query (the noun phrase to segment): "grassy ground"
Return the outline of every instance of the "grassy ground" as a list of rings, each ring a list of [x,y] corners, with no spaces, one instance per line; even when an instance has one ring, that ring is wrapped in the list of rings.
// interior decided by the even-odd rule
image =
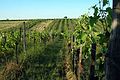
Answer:
[[[46,20],[48,21],[44,21],[37,24],[32,28],[31,29],[36,31],[41,32],[46,28],[48,27],[50,23],[52,23],[53,20]]]
[[[28,22],[26,21],[0,21],[0,30],[8,29],[9,28],[16,27],[22,23],[24,22]]]
[[[12,69],[9,69],[8,66],[12,66],[11,65],[16,68],[16,69],[18,73],[18,69],[22,71],[21,74],[23,75],[20,78],[20,79],[25,80],[64,80],[62,79],[75,80],[70,76],[72,75],[73,77],[73,74],[70,68],[70,67],[66,67],[66,65],[67,63],[67,66],[70,66],[70,62],[69,65],[68,62],[72,61],[69,58],[67,54],[69,53],[68,45],[68,41],[67,38],[65,39],[64,35],[61,35],[65,33],[71,34],[67,31],[73,28],[72,27],[72,26],[66,24],[71,24],[71,22],[68,23],[67,21],[63,19],[64,20],[52,20],[42,21],[38,23],[30,29],[35,31],[40,32],[44,31],[44,27],[45,27],[45,31],[48,32],[49,36],[51,31],[52,35],[54,32],[54,37],[52,37],[44,44],[45,41],[43,40],[42,39],[39,43],[39,40],[41,37],[37,35],[37,36],[34,35],[29,42],[27,39],[27,43],[30,42],[30,43],[31,44],[26,46],[28,47],[26,53],[22,52],[18,55],[19,64],[12,63],[6,62],[9,64],[4,66],[7,66],[5,67],[3,67],[3,70],[1,70],[2,74],[4,71],[6,72],[10,72],[15,71],[16,73],[15,69],[11,68],[14,70],[10,71]],[[12,78],[8,79],[9,80],[13,79],[14,78],[13,77],[17,77],[15,76],[12,77]],[[19,65],[22,66],[22,70],[19,66]],[[8,71],[4,69],[7,68],[6,67],[8,68]],[[8,73],[12,75],[14,74]],[[49,29],[49,31],[46,30]],[[35,43],[33,42],[36,41]],[[22,42],[21,43],[22,45]],[[3,75],[4,77],[4,74]]]

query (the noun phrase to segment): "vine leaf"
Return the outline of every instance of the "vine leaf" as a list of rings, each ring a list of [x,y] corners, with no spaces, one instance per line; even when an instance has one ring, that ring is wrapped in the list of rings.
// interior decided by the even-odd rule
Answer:
[[[95,7],[94,10],[95,10],[94,15],[96,17],[97,17],[98,11],[98,7]]]
[[[112,10],[109,6],[108,8],[107,6],[106,11],[108,14],[106,18],[109,25],[107,26],[110,27],[111,27],[112,19]]]
[[[91,27],[93,27],[96,21],[94,17],[90,16],[90,23]]]
[[[82,32],[81,39],[81,40],[85,41],[87,36],[87,34],[83,33]]]
[[[106,6],[109,2],[109,0],[103,0],[103,6]]]
[[[112,15],[112,11],[111,7],[107,7],[106,9],[106,13],[107,11],[109,15]]]

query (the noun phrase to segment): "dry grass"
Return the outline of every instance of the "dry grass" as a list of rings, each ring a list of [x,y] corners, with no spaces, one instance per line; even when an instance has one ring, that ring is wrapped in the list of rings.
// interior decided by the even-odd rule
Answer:
[[[9,62],[8,64],[7,62],[4,68],[0,73],[0,80],[16,80],[16,76],[18,78],[21,76],[22,70],[21,66],[17,64],[14,62]]]
[[[39,31],[39,32],[44,30],[44,29],[48,27],[48,25],[53,21],[51,20],[47,20],[49,21],[41,22],[35,25],[32,29],[33,30]]]
[[[8,29],[9,28],[15,27],[24,22],[27,22],[25,21],[0,21],[0,30]]]

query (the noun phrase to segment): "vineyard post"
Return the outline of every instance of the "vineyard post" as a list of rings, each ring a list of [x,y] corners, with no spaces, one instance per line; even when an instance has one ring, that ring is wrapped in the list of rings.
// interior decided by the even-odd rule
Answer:
[[[110,35],[109,46],[108,47],[108,51],[106,55],[106,80],[119,80],[120,78],[120,0],[113,0],[113,4],[112,15],[113,13],[112,18],[112,23],[111,27],[112,31]]]
[[[23,49],[26,54],[26,31],[25,22],[23,22],[23,26],[24,24],[23,29]]]
[[[96,50],[96,43],[94,43],[92,44],[91,55],[91,59],[90,72],[90,80],[95,80],[95,75],[94,77],[95,71],[95,62]]]
[[[75,43],[74,45],[75,41],[75,36],[74,33],[72,37],[71,35],[73,43],[72,48],[72,61],[73,71],[75,74],[75,52],[74,51],[75,47]],[[72,31],[75,32],[75,30],[72,24]],[[69,19],[71,22],[71,23],[73,22]]]
[[[31,30],[29,30],[28,33],[28,40],[26,41],[30,44],[26,47],[30,48],[31,46]]]
[[[39,44],[41,44],[41,33],[39,33]]]
[[[21,42],[22,34],[22,28],[20,26],[20,40]]]
[[[82,44],[80,44],[80,48],[78,49],[77,50],[77,58],[76,62],[77,60],[76,64],[77,62],[76,67],[76,76],[77,80],[80,80],[80,75],[82,71],[81,65],[82,57]]]
[[[78,65],[77,67],[78,61],[77,63],[78,59],[78,55],[79,49],[77,49],[77,51],[75,52],[77,52],[75,56],[76,56],[75,59],[75,75],[77,80],[78,80],[77,76],[78,77],[77,73],[77,69]]]
[[[34,43],[33,42],[34,47],[34,51],[35,53],[35,48],[36,44],[35,43],[36,43],[35,32],[34,30]]]
[[[18,42],[16,42],[15,45],[15,52],[16,62],[18,65]]]
[[[30,46],[33,46],[32,43],[33,45],[32,40],[32,35],[33,37],[32,32],[32,30],[30,30]]]
[[[73,42],[72,49],[73,47],[72,52],[72,64],[73,72],[75,72],[75,65],[74,67],[75,63],[75,57],[74,52],[74,48],[75,36],[73,34]]]

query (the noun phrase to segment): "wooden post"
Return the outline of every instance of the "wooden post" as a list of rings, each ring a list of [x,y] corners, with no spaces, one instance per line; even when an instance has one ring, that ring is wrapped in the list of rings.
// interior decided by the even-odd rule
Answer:
[[[33,42],[34,48],[34,53],[35,51],[36,41],[35,34],[35,30],[34,33],[34,44]]]
[[[74,69],[72,69],[74,73],[75,71],[75,57],[74,46],[75,38],[73,34],[73,44],[72,49],[73,47],[72,56],[72,68]]]
[[[28,47],[33,46],[32,43],[33,45],[32,39],[33,35],[32,32],[34,31],[30,30],[30,46]]]
[[[79,63],[79,59],[80,49],[77,49],[77,53],[76,58],[77,58],[76,63],[76,73],[75,71],[76,75],[76,79],[79,80],[80,80],[80,74]]]
[[[22,28],[20,26],[20,36],[19,34],[20,38],[20,43],[22,40]]]
[[[95,71],[95,62],[96,50],[96,43],[94,43],[92,44],[91,55],[91,59],[90,72],[90,80],[95,80],[95,75],[94,77]]]
[[[106,80],[119,80],[120,78],[120,0],[113,0],[113,13],[112,20],[113,18],[112,23],[112,27],[111,25],[112,31],[110,37],[108,51],[106,55]]]
[[[41,33],[39,33],[39,44],[41,44]]]
[[[26,54],[26,31],[25,22],[23,22],[23,26],[24,24],[23,29],[23,49]]]
[[[75,67],[76,71],[75,72],[77,80],[80,80],[80,74],[82,73],[82,69],[81,65],[83,64],[81,64],[82,58],[82,44],[81,44],[79,49],[77,49],[77,53],[76,58],[77,58],[76,63],[76,69]]]
[[[16,42],[15,44],[16,48],[15,46],[15,52],[16,62],[18,65],[18,42]]]

